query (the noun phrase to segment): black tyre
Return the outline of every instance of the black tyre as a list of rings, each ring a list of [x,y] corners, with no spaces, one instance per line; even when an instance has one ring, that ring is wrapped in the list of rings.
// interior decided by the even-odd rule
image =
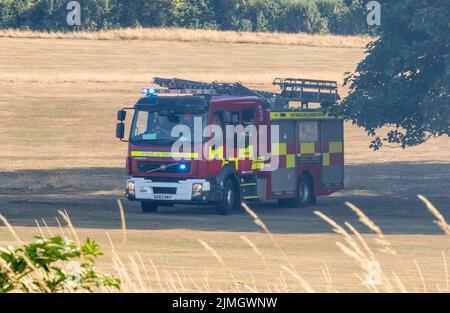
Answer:
[[[237,193],[235,185],[231,179],[227,179],[224,185],[222,201],[218,202],[216,206],[217,212],[220,215],[227,215],[231,214],[233,210],[237,208],[239,204],[238,193]]]
[[[157,212],[158,206],[158,205],[152,202],[142,201],[141,200],[141,205],[142,211],[146,213],[153,212]]]
[[[303,174],[300,178],[298,183],[297,190],[297,197],[296,202],[297,206],[301,207],[305,207],[315,202],[315,198],[313,195],[313,187],[311,178],[307,175]]]

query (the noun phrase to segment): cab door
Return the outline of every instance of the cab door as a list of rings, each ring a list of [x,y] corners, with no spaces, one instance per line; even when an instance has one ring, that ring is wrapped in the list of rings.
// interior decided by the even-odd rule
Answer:
[[[241,173],[248,173],[252,172],[252,166],[254,162],[257,158],[258,152],[258,124],[256,116],[256,109],[253,107],[242,108],[241,115],[241,124],[244,129],[244,133],[237,135],[241,137],[241,141],[244,142],[244,147],[237,148],[237,155],[239,160],[238,167],[238,171]]]
[[[213,109],[211,112],[209,119],[210,119],[210,126],[214,126],[214,128],[218,128],[222,133],[221,138],[220,138],[219,134],[213,133],[212,130],[207,134],[208,142],[205,147],[205,150],[208,167],[208,174],[213,176],[219,174],[222,168],[225,154],[225,143],[223,135],[225,130],[224,115],[224,111],[221,109]],[[219,139],[219,143],[215,144],[209,141],[214,135]]]

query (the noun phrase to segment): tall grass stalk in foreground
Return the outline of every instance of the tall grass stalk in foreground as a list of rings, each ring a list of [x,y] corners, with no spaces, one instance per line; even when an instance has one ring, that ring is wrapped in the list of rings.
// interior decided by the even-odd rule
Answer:
[[[450,235],[450,226],[442,215],[428,199],[422,195],[418,195],[418,198],[426,205],[428,209],[437,219],[436,223],[442,230],[446,235]]]
[[[354,274],[366,287],[369,292],[414,292],[421,291],[426,292],[430,290],[422,271],[417,261],[413,260],[416,270],[415,274],[408,273],[400,255],[382,232],[381,228],[357,207],[351,203],[345,204],[355,213],[361,223],[367,227],[375,234],[374,246],[351,224],[345,221],[342,226],[320,211],[313,212],[319,217],[330,225],[335,233],[342,237],[342,241],[336,241],[337,247],[347,256],[357,263],[362,272]],[[125,260],[120,257],[110,235],[106,233],[111,246],[111,255],[113,263],[112,274],[117,276],[120,280],[120,292],[215,292],[228,291],[212,286],[209,282],[210,270],[206,269],[202,278],[190,276],[183,271],[163,270],[150,259],[145,260],[138,251],[127,256]],[[231,278],[230,288],[235,292],[285,292],[292,291],[288,284],[285,274],[294,279],[301,291],[316,292],[315,288],[300,275],[294,266],[292,260],[277,241],[276,237],[270,232],[269,228],[247,204],[241,204],[255,223],[268,237],[278,256],[282,256],[278,265],[280,272],[279,283],[268,282],[266,286],[260,285],[254,282],[252,273],[248,282],[237,279],[227,265],[227,260],[216,251],[206,240],[198,238],[198,242],[217,260],[226,276]],[[66,211],[59,211],[66,224],[64,227],[57,219],[61,234],[66,234],[77,242],[81,242],[76,230]],[[437,219],[437,224],[448,236],[450,227],[438,210],[424,196],[418,196]],[[269,262],[271,255],[265,255],[251,239],[242,235],[241,238],[263,262],[266,271],[273,270]],[[380,254],[393,256],[399,263],[403,271],[401,275],[383,265],[379,258]],[[335,285],[329,268],[325,263],[322,269],[327,292],[339,292],[340,287]],[[442,251],[444,270],[444,288],[437,284],[436,289],[441,292],[450,292],[449,274],[445,252]],[[126,231],[125,214],[120,201],[118,202],[122,223],[122,244],[126,243],[127,236]],[[1,220],[20,245],[24,244],[12,227],[4,217],[0,216]],[[45,287],[44,274],[40,269],[33,267],[33,273],[41,287]],[[53,234],[48,228],[47,223],[42,222],[43,227],[39,226],[41,234]],[[109,286],[100,286],[94,291],[109,292],[117,291]],[[0,268],[6,271],[10,271],[8,264],[0,261]],[[414,282],[414,275],[422,286],[419,290]],[[32,284],[29,278],[24,284]],[[72,289],[63,289],[68,292]]]
[[[117,200],[118,206],[119,208],[121,221],[122,237],[123,243],[127,243],[126,223],[124,209],[120,200],[118,198]]]
[[[295,272],[294,267],[290,259],[285,252],[277,242],[272,234],[266,225],[259,217],[246,203],[242,203],[242,206],[245,210],[252,218],[255,224],[264,230],[264,231],[269,237],[271,241],[275,247],[283,256],[287,263],[288,263],[289,267],[282,265],[281,268],[285,271],[292,275],[296,280],[298,280],[303,289],[308,292],[314,292],[314,290],[300,275]]]
[[[406,292],[408,291],[404,283],[395,272],[392,272],[393,280],[397,287],[397,291],[393,286],[387,275],[383,270],[379,261],[367,242],[355,228],[350,223],[346,222],[344,224],[357,239],[357,241],[342,227],[330,218],[321,212],[315,211],[314,213],[333,227],[333,229],[337,234],[342,235],[346,244],[340,242],[336,242],[337,246],[348,256],[357,261],[360,266],[364,271],[363,277],[357,274],[361,281],[372,291],[379,292],[391,292],[395,291]],[[370,229],[377,236],[375,241],[379,247],[379,252],[390,254],[396,257],[409,284],[413,286],[413,291],[417,293],[418,289],[410,275],[406,272],[404,263],[397,252],[393,249],[392,244],[388,241],[379,227],[366,215],[357,206],[347,201],[346,204],[358,217],[360,222]],[[450,235],[450,227],[438,210],[433,205],[430,201],[420,194],[418,197],[423,201],[429,210],[437,219],[437,223],[446,235]],[[423,291],[428,292],[425,280],[421,269],[418,263],[414,260],[415,265],[421,282]],[[450,292],[448,280],[448,271],[446,262],[445,253],[442,251],[444,258],[444,264],[446,280],[446,292]]]

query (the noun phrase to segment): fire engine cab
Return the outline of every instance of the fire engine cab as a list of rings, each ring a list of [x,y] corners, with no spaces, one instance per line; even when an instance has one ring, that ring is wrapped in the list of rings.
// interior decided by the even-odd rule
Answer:
[[[117,113],[118,122],[115,136],[128,143],[126,196],[130,201],[139,201],[144,212],[155,212],[160,207],[182,204],[214,204],[221,215],[227,215],[240,206],[242,201],[278,200],[279,205],[306,206],[316,202],[317,197],[331,194],[343,188],[344,168],[344,150],[343,119],[328,114],[321,105],[339,100],[336,82],[330,81],[303,79],[277,79],[272,83],[281,89],[281,93],[275,93],[250,89],[240,83],[207,83],[178,79],[154,78],[154,84],[159,87],[143,89],[144,96],[132,107],[124,108]],[[226,127],[254,125],[258,133],[264,129],[268,132],[267,138],[244,132],[244,146],[228,145],[229,139],[235,139],[239,135],[227,133]],[[183,127],[190,135],[188,148],[175,153],[172,148],[175,142],[184,139],[173,137],[172,129],[178,125]],[[208,125],[215,125],[223,130],[223,142],[211,144],[211,133],[205,130]],[[128,139],[124,140],[126,113],[130,110],[134,111]],[[278,136],[273,138],[273,127],[277,128]]]

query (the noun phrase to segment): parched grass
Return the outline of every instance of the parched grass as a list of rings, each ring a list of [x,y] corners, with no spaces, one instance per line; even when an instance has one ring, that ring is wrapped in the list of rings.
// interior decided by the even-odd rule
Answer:
[[[122,29],[96,31],[92,32],[85,31],[75,32],[41,32],[25,30],[8,29],[0,31],[0,37],[16,38],[55,39],[101,40],[132,40],[155,41],[199,42],[230,43],[270,44],[277,45],[291,45],[313,47],[357,48],[362,48],[369,42],[375,38],[364,36],[319,35],[314,35],[303,33],[294,34],[270,32],[245,32],[189,29],[179,28],[120,28]]]
[[[436,251],[430,250],[425,254],[426,260],[405,255],[405,251],[411,252],[411,246],[404,246],[408,241],[418,240],[413,236],[404,239],[403,244],[388,242],[392,237],[384,235],[380,228],[361,210],[351,203],[346,204],[356,215],[361,223],[374,233],[374,235],[364,235],[351,224],[345,221],[342,226],[321,212],[316,211],[316,215],[330,225],[336,234],[329,238],[330,234],[322,234],[315,237],[315,243],[305,250],[286,242],[278,236],[274,235],[254,211],[244,204],[244,208],[263,233],[241,236],[242,243],[236,242],[223,246],[217,236],[205,236],[205,234],[193,234],[191,240],[182,243],[193,262],[188,266],[180,267],[181,257],[181,246],[174,251],[167,249],[166,241],[163,249],[159,250],[157,240],[153,237],[153,247],[159,251],[152,256],[139,245],[130,247],[131,242],[142,240],[136,232],[126,230],[125,219],[120,201],[118,201],[122,222],[121,232],[104,232],[108,240],[102,244],[110,243],[109,262],[99,267],[121,279],[121,292],[256,292],[346,292],[350,291],[383,292],[450,292],[446,250],[447,236],[441,243],[441,247],[435,245]],[[37,228],[43,238],[59,233],[78,242],[84,236],[82,230],[75,228],[66,212],[59,211],[65,225],[58,222],[59,228],[50,229],[43,220],[43,228],[36,220]],[[450,227],[445,220],[441,219],[437,209],[423,195],[419,197],[439,222],[438,224],[444,231]],[[21,244],[26,241],[19,237],[19,233],[0,214],[0,218],[7,227],[11,240]],[[333,255],[332,260],[313,254],[324,248],[327,256]],[[109,288],[99,288],[98,292],[116,292]],[[34,275],[39,275],[41,270],[36,267]],[[322,271],[314,271],[311,267],[319,267]],[[172,243],[180,239],[171,238]],[[5,269],[9,264],[2,264]]]
[[[139,89],[150,85],[153,76],[174,77],[204,81],[240,82],[256,89],[272,91],[278,90],[271,84],[275,77],[297,77],[343,81],[344,73],[353,71],[357,64],[364,56],[364,48],[305,47],[290,45],[227,44],[217,42],[194,42],[123,40],[90,40],[5,38],[0,38],[0,110],[5,123],[0,129],[0,135],[9,139],[2,142],[0,153],[0,167],[5,171],[16,169],[95,167],[112,166],[122,167],[126,146],[117,141],[111,129],[111,122],[115,120],[115,112],[122,107],[134,104],[140,96]],[[357,164],[392,162],[450,162],[450,144],[446,137],[436,138],[422,145],[402,150],[388,148],[374,153],[368,147],[370,139],[362,129],[346,124],[346,163]],[[17,158],[17,151],[27,151],[27,155]],[[340,88],[341,97],[345,97],[347,89]]]
[[[103,84],[111,83],[122,84],[135,84],[139,83],[143,85],[152,85],[151,79],[158,76],[169,77],[170,73],[158,72],[154,72],[149,74],[132,74],[128,75],[122,74],[81,73],[71,73],[45,74],[34,73],[30,74],[4,73],[0,73],[0,82],[15,83],[15,82],[36,83],[73,84],[80,83]],[[276,78],[280,76],[279,72],[271,71],[267,71],[256,76],[254,74],[237,72],[233,73],[221,73],[217,74],[205,73],[193,73],[179,74],[180,78],[208,82],[218,81],[223,82],[239,82],[259,86],[263,86],[267,89],[277,91],[277,90],[269,84]],[[327,76],[336,80],[340,78],[339,76]],[[295,77],[295,72],[290,75]],[[317,77],[322,73],[316,73]]]

